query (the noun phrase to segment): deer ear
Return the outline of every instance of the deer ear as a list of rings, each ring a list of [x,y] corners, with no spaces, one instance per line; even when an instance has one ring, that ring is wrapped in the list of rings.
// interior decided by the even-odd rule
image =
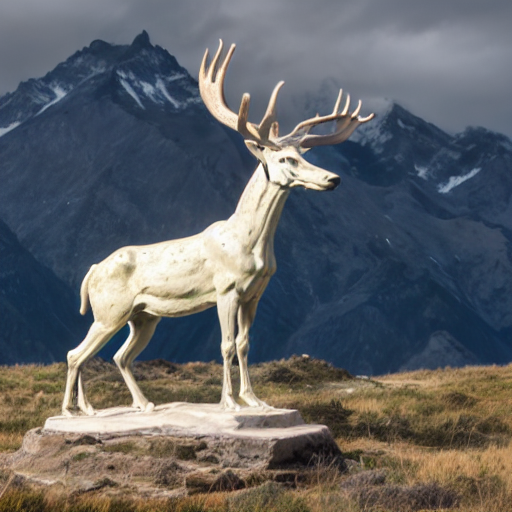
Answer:
[[[264,147],[257,143],[257,142],[250,140],[244,140],[245,143],[250,152],[265,166],[267,165],[266,159],[264,153]]]

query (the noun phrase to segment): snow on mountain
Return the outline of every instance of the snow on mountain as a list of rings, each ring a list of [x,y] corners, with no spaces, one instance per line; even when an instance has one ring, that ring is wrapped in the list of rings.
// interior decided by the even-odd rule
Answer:
[[[174,82],[188,79],[186,75],[178,72],[170,76],[166,77],[159,75],[145,78],[151,81],[139,80],[132,71],[127,73],[120,69],[116,71],[121,84],[126,91],[134,100],[140,108],[145,109],[143,101],[149,101],[158,105],[163,105],[169,103],[176,110],[180,110],[185,109],[188,105],[193,103],[198,104],[202,103],[200,96],[195,90],[189,90],[190,95],[180,100],[170,95],[168,88],[170,84],[174,89]]]
[[[74,90],[90,81],[96,81],[102,76],[113,75],[122,88],[135,102],[138,107],[143,109],[147,107],[146,103],[153,103],[161,106],[165,104],[175,110],[185,109],[188,105],[201,103],[195,82],[184,68],[180,67],[174,58],[161,48],[151,44],[147,33],[143,31],[130,46],[115,46],[102,41],[93,41],[90,46],[80,50],[43,77],[22,82],[16,91],[0,96],[0,136],[12,131],[28,120],[41,114],[67,96]],[[171,95],[168,90],[171,84],[175,95]]]
[[[135,91],[131,86],[124,78],[126,78],[126,74],[123,73],[118,71],[117,73],[121,78],[120,77],[120,82],[123,87],[126,91],[135,101],[142,109],[146,109],[145,108],[136,92]]]
[[[465,182],[473,177],[481,171],[481,168],[475,168],[468,173],[464,175],[460,176],[451,176],[448,181],[448,182],[444,184],[440,184],[438,187],[438,191],[443,194],[450,192],[454,188]]]
[[[388,100],[364,105],[364,115],[376,110],[376,119],[360,127],[345,144],[311,149],[306,158],[341,175],[343,184],[331,194],[295,190],[290,194],[275,238],[278,270],[261,300],[252,333],[251,362],[303,353],[325,358],[356,373],[372,374],[411,368],[511,361],[512,351],[512,145],[508,137],[473,127],[453,136]],[[96,40],[40,79],[23,82],[14,92],[0,98],[0,215],[28,250],[78,294],[79,285],[88,268],[121,246],[156,242],[191,235],[230,215],[255,165],[238,134],[218,124],[201,104],[196,81],[164,49],[152,45],[145,31],[129,45],[119,46]],[[163,357],[178,361],[218,358],[220,333],[214,309],[198,315],[162,321],[143,358]],[[304,117],[332,110],[337,85],[327,79],[319,93],[310,95],[295,111],[304,110]]]
[[[53,91],[55,95],[54,99],[45,104],[41,109],[36,115],[36,116],[41,114],[50,107],[57,103],[58,102],[66,96],[67,92],[58,85],[54,85],[50,87]]]
[[[95,46],[93,42],[91,47],[78,52],[42,78],[29,80],[20,84],[16,91],[0,96],[0,117],[3,123],[9,123],[17,126],[31,118],[40,114],[60,100],[77,86],[98,74],[105,71],[107,64],[99,65],[93,55]]]
[[[11,123],[10,125],[3,128],[0,128],[0,137],[12,130],[21,124],[22,123],[18,121],[18,122]]]
[[[352,134],[350,140],[363,146],[370,145],[376,154],[383,153],[385,143],[391,139],[392,135],[390,131],[386,129],[384,122],[387,117],[393,108],[394,104],[391,100],[385,99],[375,99],[365,102],[365,108],[374,113],[375,117],[372,121],[361,126]],[[398,120],[400,124],[402,122]]]
[[[422,179],[427,180],[429,171],[428,167],[423,166],[419,166],[416,164],[414,164],[414,168],[417,173],[417,176],[421,178]]]

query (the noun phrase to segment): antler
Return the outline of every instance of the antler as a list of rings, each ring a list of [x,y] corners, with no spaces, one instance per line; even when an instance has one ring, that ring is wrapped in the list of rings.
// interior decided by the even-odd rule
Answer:
[[[280,81],[275,87],[271,95],[265,115],[258,126],[248,121],[250,98],[248,93],[244,92],[238,114],[236,114],[227,106],[223,90],[225,75],[236,46],[232,44],[218,71],[217,68],[223,48],[223,41],[220,40],[218,49],[209,66],[207,64],[209,53],[207,48],[203,58],[199,73],[199,87],[201,96],[210,113],[220,122],[242,134],[244,138],[254,141],[262,145],[277,149],[287,145],[293,145],[305,151],[310,148],[321,145],[333,145],[345,141],[359,125],[373,119],[374,113],[362,119],[359,115],[361,107],[361,100],[353,113],[349,112],[350,98],[347,94],[346,102],[342,112],[338,112],[341,103],[342,89],[340,91],[332,114],[324,116],[317,116],[299,123],[291,133],[278,138],[278,125],[276,117],[276,106],[277,96],[284,82]],[[336,121],[336,127],[333,133],[325,135],[308,134],[310,130],[317,125],[332,121]]]
[[[199,72],[199,87],[201,96],[210,113],[220,122],[242,134],[244,138],[255,141],[265,146],[278,147],[271,139],[271,132],[274,133],[276,129],[276,102],[278,93],[284,82],[279,82],[272,92],[266,112],[260,124],[256,125],[248,121],[250,98],[249,93],[244,93],[238,115],[231,111],[225,100],[223,86],[226,72],[235,49],[236,45],[232,44],[224,60],[217,71],[217,67],[223,47],[223,41],[220,40],[218,49],[211,63],[207,67],[207,61],[210,53],[207,48]]]
[[[359,125],[368,121],[374,117],[373,113],[363,119],[359,115],[362,103],[360,99],[357,108],[351,113],[349,112],[350,102],[350,96],[348,93],[346,101],[342,112],[338,112],[341,102],[343,91],[344,90],[340,89],[332,114],[324,116],[316,116],[300,123],[288,134],[279,138],[277,142],[280,146],[289,143],[294,143],[304,150],[317,146],[324,145],[334,145],[346,141]],[[322,135],[309,134],[309,132],[314,126],[333,121],[337,122],[334,132],[330,134]]]

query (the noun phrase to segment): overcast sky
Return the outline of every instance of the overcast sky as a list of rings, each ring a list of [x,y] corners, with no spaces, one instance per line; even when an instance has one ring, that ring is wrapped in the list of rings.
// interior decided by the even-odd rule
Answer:
[[[102,39],[111,43],[128,44],[144,29],[148,31],[152,42],[166,48],[195,78],[205,48],[216,49],[219,37],[227,43],[236,42],[237,48],[228,79],[228,103],[237,110],[242,93],[248,90],[253,98],[255,122],[275,83],[284,78],[286,84],[281,93],[286,108],[292,97],[319,90],[324,80],[328,78],[370,106],[373,98],[391,98],[416,114],[450,132],[462,131],[467,125],[478,125],[512,136],[512,0],[153,0],[0,0],[0,95],[15,89],[20,81],[41,76],[94,39]]]

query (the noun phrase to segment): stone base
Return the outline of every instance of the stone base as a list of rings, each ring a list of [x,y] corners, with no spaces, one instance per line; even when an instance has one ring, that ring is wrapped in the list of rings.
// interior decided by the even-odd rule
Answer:
[[[32,482],[39,484],[64,486],[67,492],[105,489],[108,493],[121,492],[147,493],[152,496],[167,496],[212,490],[232,490],[270,479],[293,481],[299,474],[318,464],[335,464],[343,471],[345,462],[327,427],[320,425],[305,425],[298,411],[269,408],[244,408],[239,411],[227,411],[214,404],[173,403],[157,407],[150,413],[137,412],[129,408],[117,408],[100,411],[94,416],[54,417],[48,419],[43,429],[35,429],[27,433],[20,451],[3,458],[0,464]]]
[[[195,404],[183,402],[175,402],[158,406],[151,412],[142,412],[129,407],[117,407],[96,411],[95,416],[59,416],[51,417],[46,420],[43,432],[84,433],[104,437],[126,435],[137,433],[148,435],[224,435],[242,435],[255,429],[261,433],[268,429],[279,435],[278,429],[288,429],[292,427],[304,427],[304,422],[298,411],[268,407],[245,407],[237,411],[225,410],[218,404]]]

